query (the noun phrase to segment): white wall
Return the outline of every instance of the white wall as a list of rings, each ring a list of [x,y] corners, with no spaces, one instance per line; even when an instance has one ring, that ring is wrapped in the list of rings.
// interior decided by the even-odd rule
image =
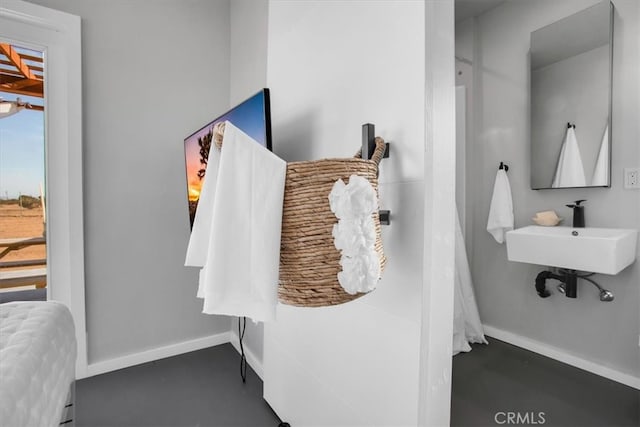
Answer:
[[[265,397],[282,419],[294,425],[416,425],[418,417],[418,379],[420,340],[423,234],[425,110],[425,42],[424,3],[415,1],[305,2],[271,0],[269,4],[268,84],[272,91],[274,151],[288,161],[351,156],[361,145],[361,124],[369,122],[375,123],[377,133],[392,143],[391,157],[381,163],[380,190],[382,208],[392,210],[392,225],[383,229],[382,236],[389,262],[377,290],[353,302],[328,308],[297,308],[280,304],[276,322],[265,324],[264,361]]]
[[[454,285],[455,222],[456,148],[455,87],[454,66],[455,47],[454,32],[454,0],[433,0],[425,2],[425,147],[423,269],[421,340],[420,347],[419,426],[447,426],[450,420]]]
[[[507,161],[514,203],[516,227],[531,224],[530,218],[537,211],[555,209],[559,215],[571,219],[571,214],[565,203],[578,199],[586,199],[586,225],[640,229],[640,191],[623,190],[622,185],[623,167],[640,167],[640,124],[639,50],[640,30],[640,4],[634,0],[615,0],[612,135],[612,188],[529,190],[529,109],[528,54],[530,32],[596,3],[598,1],[568,0],[557,2],[531,0],[509,1],[477,18],[476,39],[477,46],[473,57],[476,80],[474,109],[476,142],[472,149],[476,159],[469,167],[473,179],[467,191],[474,195],[472,270],[481,317],[485,324],[529,340],[533,340],[555,348],[569,357],[579,358],[625,375],[629,378],[640,377],[640,351],[638,347],[640,287],[640,261],[615,276],[598,275],[593,278],[615,294],[615,301],[608,303],[599,302],[597,290],[587,283],[580,283],[577,299],[564,298],[551,286],[553,295],[546,299],[539,298],[534,291],[534,277],[544,267],[508,262],[505,245],[498,245],[485,230],[492,189],[499,161]]]
[[[83,82],[86,299],[89,364],[228,331],[228,318],[201,315],[201,301],[196,299],[197,271],[184,268],[183,263],[189,234],[182,139],[229,106],[229,1],[187,0],[161,0],[150,2],[117,0],[107,2],[95,0],[30,0],[37,4],[79,15],[82,19]]]
[[[266,79],[267,71],[267,38],[268,16],[268,0],[232,0],[230,6],[230,105],[234,105],[242,101],[267,85]],[[262,375],[263,345],[264,324],[260,323],[247,322],[243,343],[247,359],[252,368]],[[235,346],[238,339],[237,318],[232,318],[232,339]]]
[[[267,67],[268,7],[268,0],[232,0],[230,4],[230,103],[234,105],[244,100],[266,86]]]

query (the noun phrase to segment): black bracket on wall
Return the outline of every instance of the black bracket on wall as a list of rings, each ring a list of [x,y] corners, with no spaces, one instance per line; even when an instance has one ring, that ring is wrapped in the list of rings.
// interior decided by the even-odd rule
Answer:
[[[362,126],[362,159],[370,159],[375,151],[375,127],[372,123],[367,123]],[[390,210],[379,210],[380,225],[390,225]],[[385,142],[385,151],[382,158],[389,158],[390,144]]]

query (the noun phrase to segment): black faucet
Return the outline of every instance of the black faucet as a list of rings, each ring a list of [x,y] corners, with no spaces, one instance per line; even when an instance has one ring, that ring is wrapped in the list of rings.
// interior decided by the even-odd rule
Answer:
[[[578,200],[571,204],[565,205],[573,209],[573,228],[584,228],[585,226],[584,206],[579,205],[587,200]]]

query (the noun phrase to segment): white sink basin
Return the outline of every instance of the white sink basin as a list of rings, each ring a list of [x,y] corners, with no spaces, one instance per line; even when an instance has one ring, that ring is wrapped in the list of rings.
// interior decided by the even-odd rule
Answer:
[[[627,229],[552,227],[536,226],[532,225],[507,232],[506,237],[508,260],[513,261],[591,272],[609,274],[616,274],[635,261],[638,236],[638,230]]]

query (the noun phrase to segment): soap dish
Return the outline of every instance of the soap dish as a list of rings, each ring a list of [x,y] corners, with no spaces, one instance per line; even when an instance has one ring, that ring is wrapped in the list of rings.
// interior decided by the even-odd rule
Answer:
[[[559,224],[563,219],[563,218],[557,216],[555,211],[551,210],[551,211],[538,212],[532,219],[535,224],[543,226],[555,226]]]

